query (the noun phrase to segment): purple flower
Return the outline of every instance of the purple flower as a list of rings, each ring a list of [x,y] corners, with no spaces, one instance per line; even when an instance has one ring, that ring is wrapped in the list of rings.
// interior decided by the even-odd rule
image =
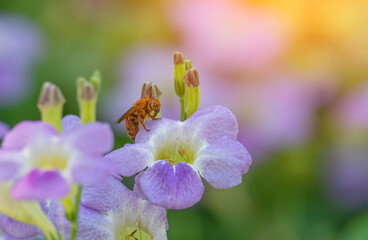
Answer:
[[[330,151],[325,165],[326,177],[327,175],[326,182],[327,191],[330,195],[335,203],[347,209],[357,209],[365,207],[368,207],[368,157],[367,145],[361,143],[345,144],[336,147]]]
[[[128,189],[117,179],[113,177],[109,177],[103,184],[83,188],[82,203],[84,207],[80,210],[78,240],[95,240],[104,239],[108,240],[121,239],[130,239],[129,236],[133,236],[139,239],[144,239],[163,240],[167,239],[166,232],[168,226],[165,209],[161,207],[156,206],[150,202],[139,197],[137,193],[133,192]]]
[[[31,69],[33,61],[39,57],[42,47],[42,40],[39,32],[37,28],[31,24],[29,20],[24,19],[8,14],[1,14],[0,17],[0,80],[0,105],[7,105],[15,103],[24,98],[31,85]]]
[[[230,104],[239,120],[239,141],[245,144],[252,153],[253,157],[257,157],[258,161],[267,156],[274,151],[303,143],[310,137],[313,132],[316,108],[319,103],[317,87],[309,85],[298,78],[284,77],[286,78],[275,78],[265,82],[249,83],[245,83],[240,87],[242,91],[231,90],[233,103]]]
[[[368,131],[368,83],[363,84],[365,85],[360,86],[357,90],[350,94],[340,102],[335,110],[335,116],[338,121],[340,127],[344,130],[348,131],[352,130],[356,130],[360,131],[364,129]]]
[[[8,125],[0,121],[0,139],[1,141],[4,136],[9,130],[10,129]]]
[[[0,240],[31,240],[31,238],[13,238],[9,236],[8,236],[5,234],[1,235],[1,232],[0,234]]]
[[[6,234],[8,238],[4,238],[7,239],[13,239],[9,237],[20,239],[24,239],[32,237],[34,237],[40,234],[40,230],[36,227],[35,226],[19,222],[5,215],[1,215],[0,218],[0,227],[2,231]],[[2,239],[1,236],[0,239]]]
[[[241,183],[242,177],[248,170],[252,160],[244,146],[236,140],[238,129],[236,118],[227,108],[220,106],[211,106],[194,114],[186,121],[182,122],[164,118],[160,120],[152,121],[148,120],[145,124],[150,131],[140,130],[137,135],[135,144],[129,144],[105,156],[114,163],[118,174],[125,176],[131,176],[147,168],[140,177],[138,183],[142,192],[148,200],[160,206],[171,209],[182,209],[192,206],[201,199],[204,189],[200,176],[204,178],[213,186],[217,188],[230,188]]]
[[[342,99],[336,106],[332,116],[337,122],[334,126],[334,132],[341,136],[334,139],[334,145],[328,151],[329,153],[326,159],[325,170],[327,192],[329,192],[334,202],[347,209],[356,209],[363,208],[368,206],[368,154],[367,146],[368,120],[368,84],[367,82]]]
[[[96,122],[83,125],[77,125],[74,117],[69,116],[64,119],[64,122],[69,121],[75,124],[69,124],[69,129],[60,134],[55,128],[46,123],[38,121],[24,121],[18,124],[5,135],[0,150],[0,181],[12,180],[16,181],[11,192],[12,197],[16,199],[31,200],[43,200],[49,198],[65,197],[70,192],[70,183],[75,183],[81,185],[88,185],[97,183],[110,173],[110,165],[102,159],[103,154],[111,150],[113,143],[113,135],[111,129],[107,124]]]

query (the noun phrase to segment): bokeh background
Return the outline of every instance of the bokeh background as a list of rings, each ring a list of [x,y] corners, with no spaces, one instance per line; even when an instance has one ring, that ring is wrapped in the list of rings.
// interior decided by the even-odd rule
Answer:
[[[179,119],[179,101],[174,94],[172,53],[177,49],[193,62],[200,74],[201,108],[214,104],[224,105],[234,112],[239,122],[239,139],[251,153],[254,163],[239,186],[225,190],[217,190],[207,185],[204,196],[200,203],[190,209],[168,212],[169,224],[168,238],[172,240],[231,239],[258,240],[368,240],[368,1],[334,0],[137,0],[66,0],[10,1],[2,0],[0,6],[0,136],[5,129],[25,119],[38,120],[39,116],[36,104],[42,82],[49,81],[60,86],[67,100],[64,114],[78,114],[75,81],[78,76],[89,77],[95,69],[99,69],[104,80],[99,103],[98,119],[112,123],[139,98],[143,81],[155,81],[163,91],[162,102],[162,116]],[[114,126],[117,148],[128,142],[123,125]]]

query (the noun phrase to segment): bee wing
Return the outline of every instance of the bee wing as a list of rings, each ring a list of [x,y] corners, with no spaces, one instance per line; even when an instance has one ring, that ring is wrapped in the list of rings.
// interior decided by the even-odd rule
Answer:
[[[131,114],[134,110],[134,106],[132,107],[119,118],[115,123],[117,124],[125,120],[129,114]]]

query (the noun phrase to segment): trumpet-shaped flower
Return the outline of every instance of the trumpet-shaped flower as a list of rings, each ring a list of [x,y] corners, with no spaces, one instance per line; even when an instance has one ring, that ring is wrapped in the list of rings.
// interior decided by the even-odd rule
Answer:
[[[200,176],[204,178],[213,186],[217,188],[230,188],[241,183],[242,177],[248,170],[252,160],[244,146],[236,140],[238,129],[236,118],[227,108],[220,106],[212,106],[195,113],[185,122],[176,121],[164,118],[156,121],[147,121],[145,124],[150,131],[138,131],[135,144],[129,144],[105,156],[116,165],[117,173],[123,176],[131,176],[147,168],[141,175],[138,183],[142,192],[148,200],[160,206],[171,209],[182,209],[192,206],[201,199],[204,189]]]
[[[148,240],[163,240],[167,239],[166,232],[168,226],[165,209],[161,207],[156,206],[150,202],[141,198],[137,193],[129,190],[117,179],[109,176],[103,184],[83,188],[82,203],[83,207],[80,210],[78,240],[97,240],[101,239],[112,240],[118,239],[119,240],[131,239]]]
[[[52,126],[46,123],[38,121],[23,121],[17,125],[11,130],[4,137],[0,151],[0,181],[12,180],[16,181],[12,189],[11,196],[16,199],[29,200],[43,200],[49,198],[65,197],[70,192],[70,183],[75,183],[81,185],[88,185],[98,182],[110,173],[110,165],[101,158],[103,154],[111,150],[113,143],[113,135],[110,127],[106,124],[97,122],[78,126],[74,123],[73,131],[65,131],[62,135]]]

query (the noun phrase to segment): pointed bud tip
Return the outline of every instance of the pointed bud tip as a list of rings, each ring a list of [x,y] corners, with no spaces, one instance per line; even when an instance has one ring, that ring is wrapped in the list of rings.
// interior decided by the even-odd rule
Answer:
[[[65,99],[60,89],[55,85],[49,82],[45,82],[42,87],[38,102],[38,106],[53,106],[66,103],[65,102]]]
[[[96,97],[96,92],[94,87],[92,83],[86,81],[81,89],[80,98],[83,100],[91,100]]]
[[[173,60],[175,65],[182,64],[184,64],[185,57],[184,57],[183,53],[176,51],[178,52],[174,52],[173,56]]]
[[[184,77],[185,85],[187,86],[191,86],[198,87],[199,85],[199,76],[198,71],[194,68],[190,68],[186,73]]]
[[[162,94],[162,92],[155,83],[146,81],[148,82],[145,82],[142,87],[141,98],[148,98],[159,99]]]
[[[184,63],[186,70],[190,70],[189,69],[193,68],[192,62],[188,59],[186,59]]]
[[[96,71],[92,74],[91,81],[95,88],[98,93],[100,90],[102,80],[101,79],[101,75],[99,71],[100,70],[94,70]]]

